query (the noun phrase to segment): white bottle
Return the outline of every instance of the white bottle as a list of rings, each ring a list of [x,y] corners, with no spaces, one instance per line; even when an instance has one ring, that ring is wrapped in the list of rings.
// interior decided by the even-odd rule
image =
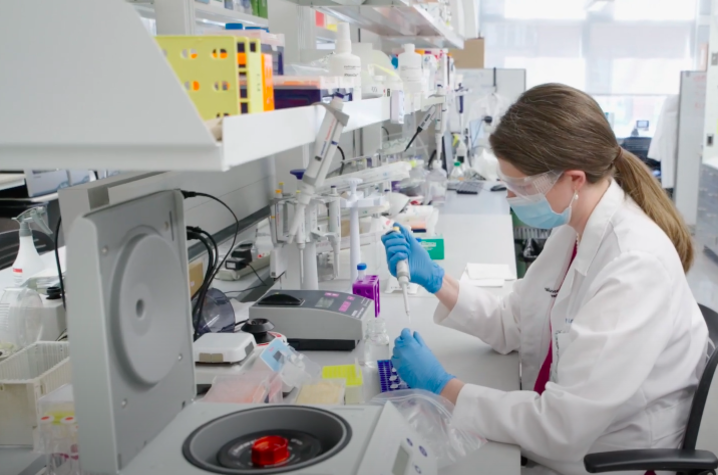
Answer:
[[[456,155],[457,159],[462,163],[462,170],[467,171],[469,167],[468,167],[466,158],[468,154],[466,145],[463,139],[464,138],[460,138],[457,148]]]
[[[42,218],[45,211],[43,207],[35,207],[27,210],[17,217],[13,219],[19,222],[20,226],[19,233],[19,239],[20,243],[17,257],[12,266],[13,276],[15,285],[19,286],[23,284],[27,278],[31,277],[44,269],[45,266],[35,247],[31,229],[29,223],[34,222],[44,231],[48,234],[51,234],[51,230],[47,226]]]
[[[404,85],[404,91],[407,93],[421,93],[423,84],[422,59],[422,55],[416,53],[413,44],[403,44],[404,52],[398,55],[399,73]]]
[[[352,78],[354,82],[353,96],[353,100],[362,100],[361,77],[361,60],[358,56],[351,54],[351,42],[349,24],[341,21],[337,26],[337,36],[336,47],[334,53],[328,57],[328,66],[330,75]]]
[[[438,67],[438,62],[435,56],[430,52],[426,51],[422,59],[424,72],[424,76],[427,83],[427,92],[432,95],[436,90],[436,74]]]

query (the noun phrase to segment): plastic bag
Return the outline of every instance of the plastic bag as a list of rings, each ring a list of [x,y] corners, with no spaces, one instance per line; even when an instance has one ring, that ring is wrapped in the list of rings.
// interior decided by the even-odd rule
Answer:
[[[452,416],[454,405],[445,398],[424,390],[408,389],[382,393],[372,399],[369,403],[382,406],[387,402],[392,402],[413,429],[418,433],[437,455],[438,467],[443,468],[449,466],[486,444],[486,440],[475,433],[454,426]]]

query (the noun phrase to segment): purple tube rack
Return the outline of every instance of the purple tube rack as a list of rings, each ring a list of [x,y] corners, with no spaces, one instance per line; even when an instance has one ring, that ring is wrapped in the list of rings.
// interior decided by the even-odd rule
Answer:
[[[379,277],[375,275],[367,275],[362,279],[358,279],[354,282],[352,290],[353,290],[353,294],[372,299],[375,303],[375,317],[380,316],[380,288]]]
[[[404,389],[409,389],[409,386],[399,377],[398,373],[394,368],[391,360],[378,360],[378,370],[380,381],[381,392],[389,392]],[[392,375],[396,377],[394,380],[391,379]]]

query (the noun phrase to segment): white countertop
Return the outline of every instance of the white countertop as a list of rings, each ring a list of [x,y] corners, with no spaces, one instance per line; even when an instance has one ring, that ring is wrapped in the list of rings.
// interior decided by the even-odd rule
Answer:
[[[515,269],[512,223],[502,194],[483,191],[478,195],[457,195],[452,192],[440,214],[437,232],[444,234],[447,259],[439,262],[449,274],[459,278],[467,262],[484,263],[504,263]],[[519,366],[517,354],[503,356],[492,351],[490,347],[476,338],[432,323],[435,298],[425,292],[410,298],[411,310],[411,328],[420,332],[445,369],[467,383],[484,385],[505,390],[519,390]],[[440,473],[454,475],[465,474],[518,475],[520,471],[520,449],[516,446],[490,442],[483,448]],[[406,322],[401,294],[381,294],[381,314],[386,319],[390,337],[397,337]],[[359,356],[355,352],[306,352],[308,357],[322,365],[350,364]],[[379,392],[377,375],[365,367],[365,396],[367,400]],[[240,289],[255,285],[256,279],[253,275],[234,283],[223,282],[220,286],[223,290]],[[10,451],[1,449],[0,460],[10,462],[13,457],[17,463],[22,457],[33,459],[24,451]],[[321,288],[349,289],[349,282],[338,280],[320,284]],[[12,275],[0,270],[0,289],[12,283]],[[508,281],[503,288],[489,289],[499,294],[506,294],[513,283]],[[17,475],[24,472],[0,470],[0,475]],[[48,253],[42,257],[52,262],[54,254]],[[388,272],[384,269],[379,272],[380,277],[386,277]]]
[[[449,275],[459,278],[467,262],[497,264],[507,264],[515,271],[515,262],[512,221],[507,209],[504,214],[481,214],[487,204],[498,210],[505,200],[502,193],[481,192],[478,196],[453,194],[440,214],[436,232],[443,234],[445,240],[446,260],[438,261]],[[410,296],[411,318],[410,328],[420,332],[445,369],[467,383],[483,385],[504,390],[519,390],[519,361],[516,353],[504,356],[495,352],[487,345],[475,337],[433,323],[433,315],[437,300],[431,295],[424,291],[415,296]],[[490,474],[495,475],[518,475],[520,471],[520,449],[516,446],[489,442],[486,446],[452,466],[442,470],[441,474],[460,475]],[[381,315],[386,321],[390,338],[395,338],[407,323],[401,293],[385,294],[382,282]],[[332,351],[309,351],[303,353],[313,361],[323,366],[330,365],[352,364],[360,357],[358,349],[350,352]],[[367,401],[380,392],[376,370],[364,367],[363,371],[365,395]],[[319,283],[322,289],[348,291],[350,287],[348,279]],[[222,282],[222,290],[240,289],[255,285],[253,276],[234,283]],[[509,281],[501,288],[487,289],[502,296],[509,292],[514,281]],[[379,271],[380,279],[386,279],[389,271],[385,268]],[[469,217],[465,211],[471,209],[477,211]]]

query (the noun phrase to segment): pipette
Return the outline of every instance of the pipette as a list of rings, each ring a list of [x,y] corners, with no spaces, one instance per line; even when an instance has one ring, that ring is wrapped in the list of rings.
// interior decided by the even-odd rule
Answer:
[[[396,276],[403,293],[404,304],[407,317],[410,317],[410,310],[408,298],[408,288],[410,280],[410,275],[408,259],[405,259],[398,262],[396,268]],[[401,233],[401,229],[399,227],[395,227],[386,234],[395,233],[393,232]]]

